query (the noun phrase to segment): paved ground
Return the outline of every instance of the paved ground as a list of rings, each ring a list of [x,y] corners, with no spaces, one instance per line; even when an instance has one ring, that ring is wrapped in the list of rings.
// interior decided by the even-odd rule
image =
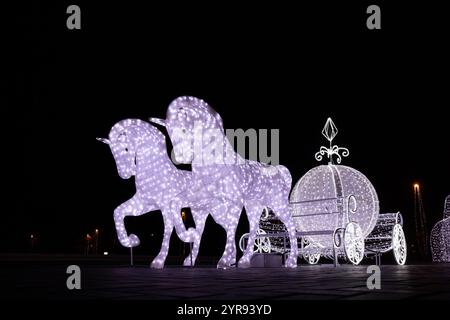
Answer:
[[[303,265],[293,270],[281,268],[265,268],[218,270],[212,267],[198,267],[194,269],[175,267],[171,267],[161,270],[153,270],[143,265],[132,267],[123,265],[93,264],[80,264],[82,275],[82,290],[69,291],[66,287],[66,264],[60,262],[56,265],[25,263],[18,264],[3,264],[0,268],[0,280],[3,292],[10,298],[79,300],[77,299],[123,299],[132,300],[155,299],[283,299],[291,300],[296,299],[357,299],[450,299],[450,265],[409,265],[405,266],[387,265],[381,267],[381,290],[368,290],[366,284],[367,276],[367,266],[357,266],[343,265],[337,268],[327,265],[319,265],[313,266]]]

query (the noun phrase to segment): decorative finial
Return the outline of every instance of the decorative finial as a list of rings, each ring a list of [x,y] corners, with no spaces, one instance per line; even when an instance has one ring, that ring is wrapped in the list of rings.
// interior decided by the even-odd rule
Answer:
[[[319,150],[315,155],[315,159],[318,161],[322,160],[324,155],[328,155],[327,156],[329,160],[329,164],[333,164],[333,155],[336,155],[336,161],[339,165],[341,163],[342,157],[347,157],[349,154],[349,149],[341,147],[332,144],[332,140],[334,139],[338,132],[338,130],[331,118],[328,118],[322,131],[322,135],[328,140],[330,145],[328,149],[322,145]],[[339,153],[342,152],[342,155]]]

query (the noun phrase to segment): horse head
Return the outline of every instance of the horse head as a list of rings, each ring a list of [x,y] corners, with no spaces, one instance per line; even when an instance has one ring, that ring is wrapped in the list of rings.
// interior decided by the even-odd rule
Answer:
[[[188,164],[192,163],[194,159],[195,143],[202,142],[210,136],[212,132],[218,133],[222,136],[224,136],[223,122],[219,114],[207,104],[204,100],[188,96],[182,96],[171,102],[168,108],[165,120],[150,117],[150,121],[166,127],[168,133],[173,146],[175,160],[180,163]]]
[[[127,179],[136,174],[136,154],[139,143],[143,142],[143,137],[148,134],[150,124],[139,119],[127,119],[118,122],[111,128],[108,139],[102,138],[96,138],[100,141],[109,145],[116,163],[117,168],[120,178]],[[153,129],[157,132],[157,128]],[[162,137],[162,133],[158,132]]]

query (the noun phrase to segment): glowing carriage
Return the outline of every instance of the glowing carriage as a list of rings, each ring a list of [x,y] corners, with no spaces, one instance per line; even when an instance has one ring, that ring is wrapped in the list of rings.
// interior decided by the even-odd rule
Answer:
[[[295,185],[290,195],[291,212],[297,231],[297,236],[301,238],[299,254],[310,264],[316,264],[321,256],[333,259],[337,263],[337,258],[343,258],[356,265],[364,258],[365,237],[369,235],[377,221],[379,209],[376,192],[368,180],[359,172],[351,168],[344,166],[330,164],[316,167],[307,172]],[[256,245],[259,252],[275,252],[284,253],[290,245],[283,238],[284,229],[282,225],[277,223],[269,216],[262,219],[260,225],[260,235]],[[245,247],[243,239],[240,247]]]
[[[403,230],[403,219],[401,213],[397,212],[398,213],[384,213],[379,215],[377,222],[373,230],[365,239],[366,256],[374,256],[377,264],[381,264],[381,255],[390,251],[392,251],[397,264],[402,265],[406,264],[407,252],[407,248],[406,239]]]
[[[329,117],[322,132],[330,143],[330,148],[321,147],[315,158],[320,162],[325,154],[330,160],[329,165],[320,165],[309,170],[295,185],[290,195],[291,212],[297,231],[297,236],[301,239],[299,253],[309,264],[316,264],[321,257],[331,258],[336,265],[338,258],[342,258],[354,264],[359,264],[365,256],[373,255],[379,264],[381,254],[392,250],[397,264],[404,264],[406,260],[406,242],[402,227],[402,218],[400,213],[390,214],[380,214],[378,196],[372,184],[362,173],[348,166],[339,165],[341,157],[349,154],[348,149],[332,145],[332,141],[337,133],[337,129]],[[258,252],[268,253],[273,252],[283,253],[288,251],[288,245],[284,236],[283,225],[276,222],[271,216],[266,214],[261,220],[258,238],[255,244]],[[240,248],[244,247],[247,235],[243,235],[240,242]],[[333,155],[337,157],[337,164],[333,164],[332,160]]]
[[[297,229],[302,237],[304,246],[303,250],[303,256],[310,263],[316,263],[321,255],[335,259],[338,256],[342,256],[354,264],[358,264],[364,256],[364,238],[369,235],[376,223],[379,212],[378,197],[369,180],[359,172],[349,167],[339,165],[329,164],[318,166],[310,170],[297,182],[292,191],[290,199],[292,207],[292,215]]]

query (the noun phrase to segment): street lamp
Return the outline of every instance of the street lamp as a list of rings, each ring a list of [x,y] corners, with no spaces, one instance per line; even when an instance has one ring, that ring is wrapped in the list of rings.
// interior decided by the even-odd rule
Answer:
[[[92,237],[88,234],[87,234],[85,239],[86,239],[87,246],[86,247],[86,255],[90,254],[89,253],[90,241]]]
[[[97,229],[95,229],[95,241],[96,239],[95,248],[95,254],[98,254],[98,244],[99,230]]]
[[[185,223],[186,219],[186,214],[184,210],[181,211],[182,219],[183,223]],[[185,255],[185,248],[186,244],[183,242],[181,242],[182,248],[182,254],[184,258]]]

